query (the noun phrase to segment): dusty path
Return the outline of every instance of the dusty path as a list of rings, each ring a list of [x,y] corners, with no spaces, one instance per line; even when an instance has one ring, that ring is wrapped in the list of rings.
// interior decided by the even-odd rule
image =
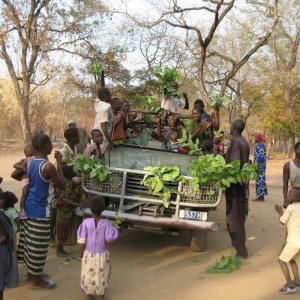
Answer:
[[[188,233],[176,238],[164,234],[144,233],[133,231],[128,231],[120,235],[118,241],[111,245],[112,261],[113,270],[110,285],[110,289],[107,299],[112,300],[188,300],[241,299],[245,300],[268,299],[276,300],[288,298],[293,299],[300,299],[300,292],[286,296],[276,291],[283,285],[283,278],[277,264],[277,256],[281,245],[284,228],[279,225],[277,214],[273,211],[274,203],[282,203],[282,183],[281,176],[284,160],[273,160],[268,162],[268,171],[267,169],[269,195],[265,203],[258,203],[250,201],[250,213],[246,224],[248,241],[247,241],[250,257],[242,263],[240,269],[230,274],[209,274],[205,272],[205,268],[223,255],[230,255],[230,242],[228,234],[225,228],[224,200],[216,211],[211,214],[211,220],[217,220],[221,225],[220,231],[209,234],[206,251],[201,253],[193,252],[188,247]],[[79,291],[80,262],[72,259],[68,262],[55,256],[55,250],[50,247],[46,266],[46,270],[58,284],[58,288],[51,291],[35,291],[30,289],[30,284],[25,281],[25,270],[20,265],[20,288],[5,291],[5,298],[10,300],[53,299],[75,300],[84,298]],[[5,178],[1,188],[5,190],[10,190],[20,195],[20,189],[18,183],[10,179],[13,163],[23,156],[20,152],[15,155],[0,155],[1,176]],[[255,198],[254,185],[252,182],[250,193],[250,199]],[[69,247],[67,250],[75,256],[77,252],[76,247]]]

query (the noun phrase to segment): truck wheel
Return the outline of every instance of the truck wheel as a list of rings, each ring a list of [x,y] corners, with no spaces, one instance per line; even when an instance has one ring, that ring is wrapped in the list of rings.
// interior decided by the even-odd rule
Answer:
[[[192,230],[191,233],[191,237],[190,246],[191,250],[198,252],[201,252],[205,250],[206,243],[207,239],[207,231],[205,231],[199,230],[201,231],[196,230]]]

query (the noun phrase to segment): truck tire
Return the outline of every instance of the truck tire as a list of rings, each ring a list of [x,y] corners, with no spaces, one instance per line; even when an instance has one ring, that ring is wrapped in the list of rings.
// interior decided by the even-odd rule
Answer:
[[[191,236],[190,247],[192,251],[201,252],[205,250],[206,243],[207,239],[207,231],[197,230],[191,230]]]

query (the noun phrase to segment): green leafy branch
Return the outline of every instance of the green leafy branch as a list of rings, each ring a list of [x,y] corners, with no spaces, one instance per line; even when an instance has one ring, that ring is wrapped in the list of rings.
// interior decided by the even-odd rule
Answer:
[[[233,162],[229,164],[226,164],[225,159],[220,155],[215,156],[212,154],[209,155],[201,156],[200,155],[196,161],[190,162],[189,166],[190,170],[190,176],[193,178],[190,182],[193,187],[199,190],[206,185],[216,186],[224,190],[232,184],[243,184],[251,180],[256,179],[257,175],[257,171],[258,167],[256,163],[247,163],[243,165],[242,170],[240,167],[240,161],[238,160]]]
[[[150,172],[153,174],[146,174],[143,179],[142,184],[148,187],[149,191],[154,195],[158,196],[162,199],[164,207],[168,207],[171,196],[171,193],[177,194],[177,189],[170,188],[166,186],[166,184],[184,182],[185,180],[181,173],[180,168],[176,166],[172,167],[168,167],[161,164],[158,164],[153,167],[149,166],[143,169]]]
[[[165,91],[166,91],[167,95],[173,96],[177,96],[178,91],[170,86],[171,83],[177,80],[177,79],[179,75],[176,69],[175,68],[171,68],[167,66],[164,67],[160,66],[155,66],[154,69],[155,70],[154,73],[160,83]]]
[[[100,160],[93,156],[89,157],[87,157],[81,154],[77,154],[74,159],[70,158],[63,159],[65,163],[66,162],[68,166],[72,166],[75,173],[76,172],[81,171],[84,176],[88,178],[97,178],[100,182],[108,179],[111,173],[110,171]]]
[[[238,257],[237,257],[235,248],[232,248],[231,256],[222,256],[221,260],[219,262],[218,260],[213,264],[207,267],[207,272],[210,273],[231,273],[231,272],[239,267],[242,261],[242,258]]]
[[[116,213],[115,218],[115,220],[111,221],[111,223],[115,228],[120,229],[120,225],[122,224],[123,221],[124,223],[125,219],[120,217],[118,214],[119,213]]]
[[[221,97],[220,95],[216,94],[212,94],[211,96],[210,94],[211,100],[211,104],[214,108],[218,109],[224,105],[222,104],[228,103],[226,104],[231,103],[234,101],[230,98],[225,96]]]

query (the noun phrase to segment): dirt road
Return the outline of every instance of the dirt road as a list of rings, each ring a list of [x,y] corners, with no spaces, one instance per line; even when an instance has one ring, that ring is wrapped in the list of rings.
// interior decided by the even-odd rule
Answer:
[[[231,250],[229,237],[226,228],[224,198],[216,211],[210,215],[210,220],[217,220],[221,226],[220,231],[209,233],[206,251],[201,253],[193,252],[188,247],[188,232],[176,238],[169,235],[130,231],[120,234],[120,238],[111,245],[112,263],[112,275],[109,292],[107,296],[109,300],[193,300],[204,299],[208,300],[221,299],[225,300],[240,299],[246,300],[267,299],[277,300],[286,298],[299,300],[300,292],[287,296],[280,294],[277,290],[283,285],[284,280],[277,263],[277,257],[281,246],[284,227],[279,224],[278,217],[273,208],[275,203],[282,203],[282,166],[286,160],[270,160],[267,166],[267,179],[269,194],[265,203],[250,202],[250,210],[248,219],[246,223],[247,235],[247,244],[250,255],[248,259],[243,261],[239,269],[230,274],[208,274],[205,270],[207,266],[213,263],[223,255],[229,255]],[[20,265],[20,288],[5,291],[5,298],[10,300],[53,299],[75,300],[84,298],[79,291],[79,285],[80,263],[73,258],[69,262],[55,256],[55,249],[50,247],[46,268],[52,279],[57,282],[58,288],[51,291],[36,291],[30,289],[31,285],[25,281],[25,270]],[[18,183],[10,179],[13,163],[22,158],[22,152],[12,155],[0,155],[1,176],[5,178],[1,188],[5,190],[11,190],[20,196],[20,189]],[[252,182],[250,190],[250,199],[255,198],[254,185]],[[76,257],[77,251],[75,246],[66,249]]]

